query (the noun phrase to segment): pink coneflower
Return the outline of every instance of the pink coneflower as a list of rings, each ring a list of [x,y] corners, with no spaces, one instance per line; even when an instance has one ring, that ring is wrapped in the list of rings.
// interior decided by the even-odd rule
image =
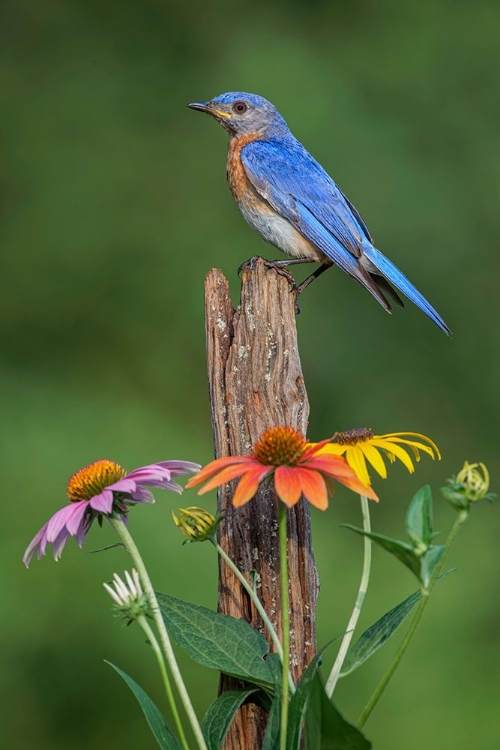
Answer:
[[[201,467],[195,463],[174,460],[161,462],[136,469],[129,473],[115,462],[103,458],[76,472],[70,479],[67,488],[69,504],[55,513],[36,535],[28,547],[23,558],[24,565],[28,566],[34,554],[39,559],[44,555],[48,544],[52,544],[54,559],[59,559],[67,539],[71,536],[75,537],[77,544],[81,547],[93,522],[97,517],[102,523],[102,517],[117,513],[126,521],[129,506],[139,503],[154,503],[154,496],[147,487],[155,487],[181,493],[183,488],[171,478],[194,473]]]

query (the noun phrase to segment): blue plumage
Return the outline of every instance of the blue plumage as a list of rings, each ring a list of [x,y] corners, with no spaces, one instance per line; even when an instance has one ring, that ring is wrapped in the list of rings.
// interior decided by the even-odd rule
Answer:
[[[334,263],[365,287],[387,311],[392,312],[385,295],[390,294],[398,305],[404,306],[391,283],[424,312],[446,333],[451,332],[440,316],[397,267],[374,247],[370,234],[361,216],[322,167],[292,134],[282,117],[271,103],[259,96],[240,92],[230,92],[217,97],[210,102],[195,103],[188,106],[210,113],[228,131],[231,137],[227,169],[231,190],[245,218],[265,239],[295,258],[292,262],[322,262],[322,266],[297,288],[301,291],[325,269]],[[282,266],[291,261],[278,261]]]

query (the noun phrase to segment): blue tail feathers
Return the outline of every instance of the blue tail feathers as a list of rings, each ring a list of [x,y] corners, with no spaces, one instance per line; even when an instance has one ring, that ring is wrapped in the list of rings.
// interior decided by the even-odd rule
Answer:
[[[385,256],[371,244],[366,243],[363,247],[365,256],[372,262],[374,266],[412,302],[433,320],[436,325],[447,334],[451,336],[451,331],[438,313],[415,287],[411,283],[401,271]]]

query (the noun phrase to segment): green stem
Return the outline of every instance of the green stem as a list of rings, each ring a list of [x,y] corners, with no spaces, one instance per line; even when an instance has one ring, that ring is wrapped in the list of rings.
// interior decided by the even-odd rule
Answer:
[[[415,613],[412,623],[391,664],[378,685],[362,713],[357,723],[358,728],[362,728],[381,697],[408,647],[418,627],[428,603],[432,591],[450,551],[451,547],[455,540],[463,524],[467,519],[468,515],[468,511],[463,511],[458,515],[447,539],[443,553],[431,576],[428,588],[422,591],[422,597]]]
[[[288,681],[290,650],[289,615],[288,567],[287,560],[287,507],[278,499],[279,548],[280,562],[281,596],[282,624],[282,644],[283,648],[282,671],[282,685],[280,731],[280,750],[286,750],[287,744],[288,698]]]
[[[280,642],[277,634],[266,612],[255,591],[231,559],[219,544],[215,540],[210,539],[221,557],[234,573],[247,592],[265,625],[269,633],[273,643],[283,665],[283,648]],[[289,670],[288,671],[288,681],[291,693],[295,692],[295,686]]]
[[[180,741],[184,750],[189,750],[189,746],[184,732],[178,711],[167,670],[164,658],[160,647],[154,633],[145,616],[141,616],[137,621],[145,633],[151,645],[156,656],[166,693]]]
[[[111,516],[107,518],[118,535],[128,553],[131,557],[138,572],[145,592],[148,598],[154,620],[160,637],[160,641],[171,673],[198,744],[199,750],[207,750],[207,746],[177,663],[170,640],[151,581],[139,551],[124,522],[118,517]]]
[[[353,610],[336,659],[329,676],[325,688],[326,692],[329,698],[331,698],[335,689],[338,680],[357,624],[364,601],[370,578],[372,542],[368,536],[364,536],[364,555],[362,573],[358,592]],[[363,529],[365,533],[370,533],[371,529],[369,503],[368,498],[360,494],[363,525]]]

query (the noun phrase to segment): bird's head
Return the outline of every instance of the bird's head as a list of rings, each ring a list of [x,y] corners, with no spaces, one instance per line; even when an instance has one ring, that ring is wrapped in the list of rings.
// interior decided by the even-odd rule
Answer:
[[[191,108],[211,115],[232,135],[250,135],[255,134],[262,135],[288,129],[284,120],[275,107],[269,101],[262,97],[254,94],[241,92],[228,92],[206,102],[194,102],[186,105]]]

